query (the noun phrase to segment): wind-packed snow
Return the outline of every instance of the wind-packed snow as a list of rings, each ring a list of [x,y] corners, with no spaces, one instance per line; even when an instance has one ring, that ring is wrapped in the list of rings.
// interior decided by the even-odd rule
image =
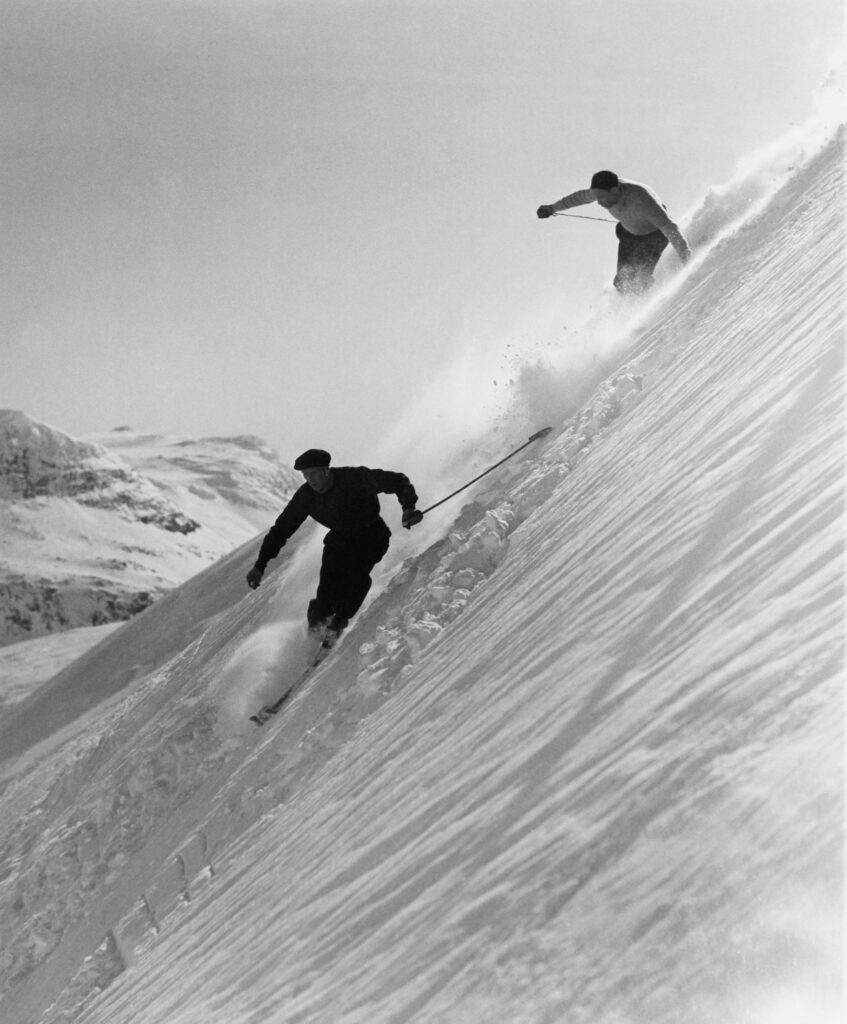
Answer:
[[[162,600],[0,720],[2,771],[0,933],[3,1024],[75,1020],[91,1024],[463,1024],[832,1024],[840,1019],[842,932],[843,413],[844,235],[843,139],[840,133],[814,153],[801,153],[750,205],[736,201],[746,178],[708,202],[711,228],[694,264],[644,304],[586,326],[576,392],[566,386],[568,358],[526,365],[516,378],[519,398],[480,447],[497,447],[504,429],[555,430],[407,536],[399,530],[373,600],[277,719],[256,730],[246,717],[296,676],[303,658],[303,611],[317,572],[317,539],[304,537],[250,594],[243,579],[257,552],[251,541]],[[422,480],[429,487],[437,459],[424,450]]]

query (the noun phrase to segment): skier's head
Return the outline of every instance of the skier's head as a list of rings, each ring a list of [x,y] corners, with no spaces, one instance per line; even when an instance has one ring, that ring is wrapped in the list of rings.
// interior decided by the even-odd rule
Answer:
[[[309,449],[296,458],[294,465],[294,469],[298,471],[308,470],[306,469],[328,467],[331,461],[331,457],[329,453],[323,450],[317,449]]]
[[[619,197],[619,177],[614,171],[602,170],[595,173],[592,177],[590,187],[595,196],[595,200],[602,206],[607,207],[613,205]]]
[[[593,190],[598,190],[609,191],[619,185],[619,177],[615,172],[607,170],[602,170],[595,173],[592,177],[590,187]]]
[[[294,465],[295,470],[302,472],[309,486],[320,494],[329,488],[331,478],[331,472],[329,468],[331,457],[328,452],[318,449],[309,449],[296,458]]]

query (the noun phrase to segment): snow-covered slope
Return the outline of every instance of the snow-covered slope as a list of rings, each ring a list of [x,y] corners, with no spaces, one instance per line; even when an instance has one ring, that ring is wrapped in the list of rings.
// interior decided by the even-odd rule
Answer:
[[[166,592],[254,535],[273,518],[296,485],[293,471],[282,466],[274,452],[256,438],[202,439],[144,437],[122,429],[94,439],[78,440],[15,411],[0,411],[0,528],[5,536],[0,563],[0,645],[60,630],[129,619]]]
[[[579,410],[563,409],[551,435],[484,481],[458,516],[447,505],[393,545],[408,558],[279,718],[256,731],[246,714],[296,674],[302,655],[301,617],[316,567],[316,543],[306,541],[248,594],[242,579],[256,551],[249,543],[172,593],[1,721],[2,771],[0,932],[3,1024],[78,1020],[87,1024],[475,1024],[486,1020],[533,1024],[835,1024],[840,1006],[843,602],[843,224],[843,140],[839,137],[792,175],[771,200],[639,311],[641,329]]]
[[[28,696],[42,684],[120,627],[123,623],[118,622],[94,627],[82,627],[14,643],[0,647],[0,715],[14,704]]]

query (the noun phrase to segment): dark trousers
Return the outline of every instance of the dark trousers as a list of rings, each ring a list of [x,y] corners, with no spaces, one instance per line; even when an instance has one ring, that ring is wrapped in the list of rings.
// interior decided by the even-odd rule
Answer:
[[[638,294],[647,290],[653,283],[653,272],[668,242],[667,238],[658,230],[645,235],[634,235],[618,224],[616,228],[616,235],[619,240],[617,267],[617,273],[614,279],[614,287],[623,294]]]
[[[317,592],[315,597],[309,604],[307,615],[309,626],[315,626],[327,618],[335,617],[337,624],[343,628],[364,602],[372,583],[370,573],[374,566],[383,558],[389,547],[390,532],[383,520],[379,519],[371,527],[355,535],[339,535],[332,531],[326,536]]]

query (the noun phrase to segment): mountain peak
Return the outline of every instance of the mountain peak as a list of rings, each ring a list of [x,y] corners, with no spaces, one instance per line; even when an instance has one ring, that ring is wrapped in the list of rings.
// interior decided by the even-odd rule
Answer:
[[[0,646],[27,637],[131,617],[159,596],[242,544],[268,525],[297,486],[294,473],[262,439],[247,435],[230,438],[167,437],[124,428],[78,440],[17,410],[0,410],[0,527],[4,536],[3,562],[0,566]]]
[[[117,469],[118,461],[99,445],[77,440],[65,433],[40,422],[17,410],[0,410],[0,498],[30,498],[51,494],[70,495],[92,488],[90,473],[96,463],[99,468]],[[89,472],[82,471],[87,463]]]

